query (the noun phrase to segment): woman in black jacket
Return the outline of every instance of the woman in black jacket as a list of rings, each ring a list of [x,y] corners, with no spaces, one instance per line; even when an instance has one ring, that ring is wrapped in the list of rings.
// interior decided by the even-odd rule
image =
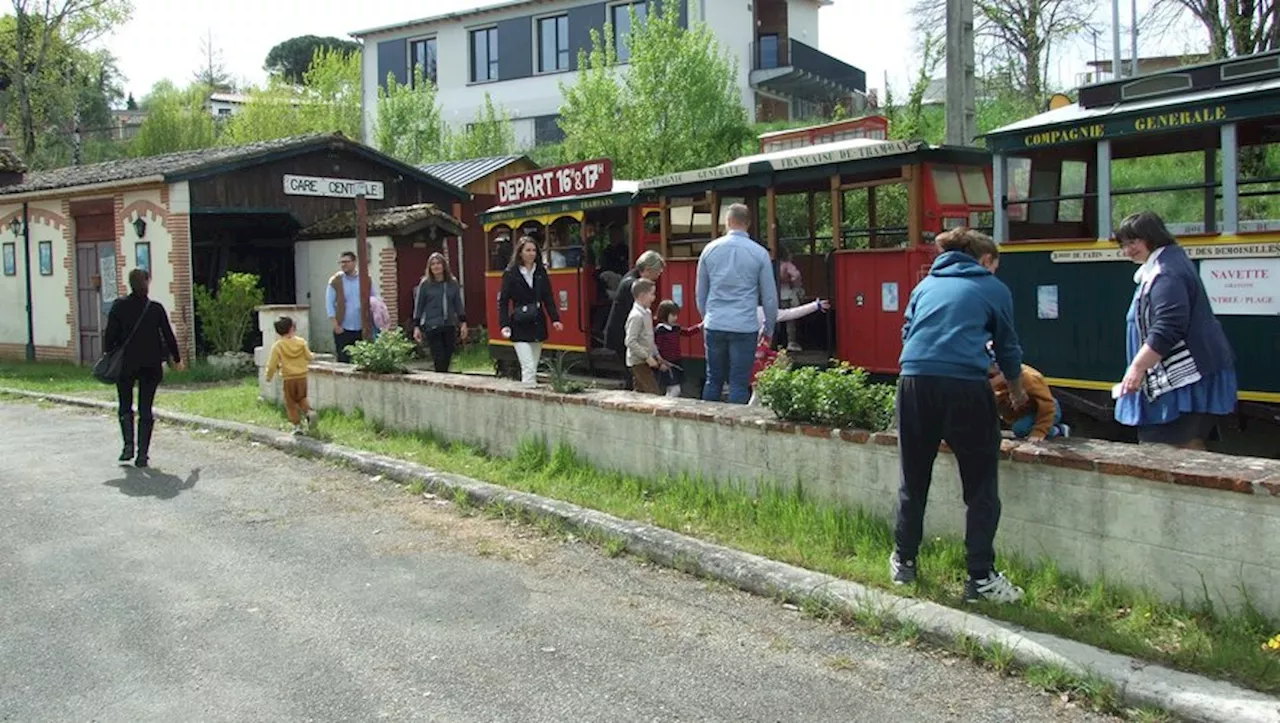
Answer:
[[[512,340],[521,368],[521,382],[526,385],[534,385],[543,342],[548,338],[547,318],[548,314],[556,331],[563,329],[552,291],[548,274],[542,263],[537,244],[526,235],[516,245],[510,264],[504,273],[498,301],[499,318],[502,337]]]
[[[113,304],[109,312],[103,343],[105,352],[109,353],[123,347],[121,374],[117,382],[118,414],[124,447],[118,460],[125,462],[133,458],[136,466],[147,467],[151,437],[154,424],[152,407],[155,395],[163,376],[163,364],[168,360],[179,369],[183,368],[177,341],[164,306],[148,298],[150,275],[145,269],[133,269],[128,278],[131,293]],[[138,386],[138,413],[136,459],[133,404],[134,385]]]
[[[416,290],[414,309],[414,339],[421,343],[425,339],[431,351],[435,372],[448,372],[458,337],[466,338],[467,330],[464,306],[460,286],[449,269],[443,254],[437,252],[430,255],[427,264],[427,272]]]

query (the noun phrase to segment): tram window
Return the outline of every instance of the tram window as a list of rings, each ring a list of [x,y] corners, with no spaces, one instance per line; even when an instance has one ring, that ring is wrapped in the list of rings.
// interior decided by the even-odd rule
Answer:
[[[1008,178],[1006,193],[1009,201],[1008,210],[1008,216],[1011,221],[1025,221],[1027,217],[1027,205],[1023,203],[1014,203],[1014,201],[1025,199],[1030,195],[1031,162],[1029,158],[1015,158],[1008,158],[1007,166]]]
[[[991,197],[985,174],[982,169],[971,167],[960,167],[960,178],[967,204],[971,206],[985,206],[991,204]]]
[[[1239,229],[1244,232],[1280,231],[1280,179],[1280,144],[1261,144],[1257,145],[1242,145],[1240,149],[1239,174]]]
[[[1084,195],[1086,191],[1087,169],[1087,164],[1080,161],[1063,160],[1062,164],[1060,184],[1060,194],[1064,196],[1080,196],[1080,198],[1060,200],[1058,211],[1058,222],[1082,223],[1084,216]]]
[[[932,168],[931,172],[937,201],[941,205],[965,205],[965,198],[960,179],[954,167],[943,166]]]
[[[1058,176],[1055,172],[1046,170],[1033,170],[1031,178],[1031,198],[1051,197],[1057,194]],[[1057,204],[1050,201],[1043,201],[1030,203],[1029,222],[1037,224],[1055,224],[1056,208]]]

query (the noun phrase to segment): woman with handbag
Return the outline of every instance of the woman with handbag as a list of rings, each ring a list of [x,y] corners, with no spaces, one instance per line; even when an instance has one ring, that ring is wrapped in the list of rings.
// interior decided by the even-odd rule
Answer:
[[[414,339],[420,343],[425,340],[431,352],[435,372],[447,372],[459,337],[465,338],[467,334],[465,312],[460,286],[450,270],[443,254],[437,252],[430,255],[427,264],[427,272],[415,292]]]
[[[152,408],[155,395],[163,376],[163,365],[167,360],[180,370],[184,368],[180,358],[179,348],[166,311],[161,304],[149,299],[149,273],[142,269],[133,269],[127,278],[132,293],[112,304],[103,338],[104,360],[115,361],[118,398],[118,415],[124,446],[118,461],[126,462],[133,458],[137,467],[148,467],[149,450],[154,422]],[[138,389],[138,404],[136,458],[133,400],[135,384]]]
[[[535,385],[542,344],[548,337],[547,318],[548,314],[556,331],[563,329],[553,295],[548,274],[542,263],[538,247],[531,237],[523,236],[516,245],[509,265],[504,273],[498,301],[499,318],[502,337],[512,340],[520,363],[522,384]]]

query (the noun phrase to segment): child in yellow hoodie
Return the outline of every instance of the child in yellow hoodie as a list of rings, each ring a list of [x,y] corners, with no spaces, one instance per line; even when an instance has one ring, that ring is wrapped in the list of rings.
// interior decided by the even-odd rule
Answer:
[[[1060,405],[1054,397],[1042,374],[1037,370],[1024,363],[1021,368],[1021,383],[1027,399],[1020,408],[1013,405],[1007,382],[994,360],[989,369],[989,381],[996,399],[998,413],[1002,421],[1010,426],[1016,438],[1037,441],[1069,436],[1070,432],[1068,425],[1062,423],[1062,414]]]
[[[306,340],[296,336],[296,326],[292,317],[282,316],[274,324],[275,330],[281,338],[273,344],[266,368],[266,381],[270,383],[278,370],[281,374],[283,385],[283,396],[288,416],[294,427],[293,434],[301,434],[304,430],[301,414],[305,413],[308,427],[315,421],[315,413],[308,402],[308,365],[315,355],[309,350]]]

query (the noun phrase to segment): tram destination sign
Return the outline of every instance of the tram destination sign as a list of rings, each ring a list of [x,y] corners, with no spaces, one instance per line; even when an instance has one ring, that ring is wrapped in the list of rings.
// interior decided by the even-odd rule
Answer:
[[[1183,247],[1188,257],[1195,260],[1280,257],[1280,243],[1270,242],[1259,243],[1208,245],[1193,245]],[[1053,263],[1071,263],[1117,261],[1128,261],[1127,257],[1117,248],[1113,246],[1088,249],[1072,249],[1051,252],[1050,256]]]
[[[588,161],[528,172],[500,179],[497,183],[498,206],[522,204],[563,197],[599,194],[611,191],[613,186],[613,172],[611,159],[596,159]]]
[[[288,195],[339,198],[355,198],[362,193],[369,200],[382,200],[384,196],[384,185],[381,181],[304,176],[285,174],[283,178],[284,193]]]

